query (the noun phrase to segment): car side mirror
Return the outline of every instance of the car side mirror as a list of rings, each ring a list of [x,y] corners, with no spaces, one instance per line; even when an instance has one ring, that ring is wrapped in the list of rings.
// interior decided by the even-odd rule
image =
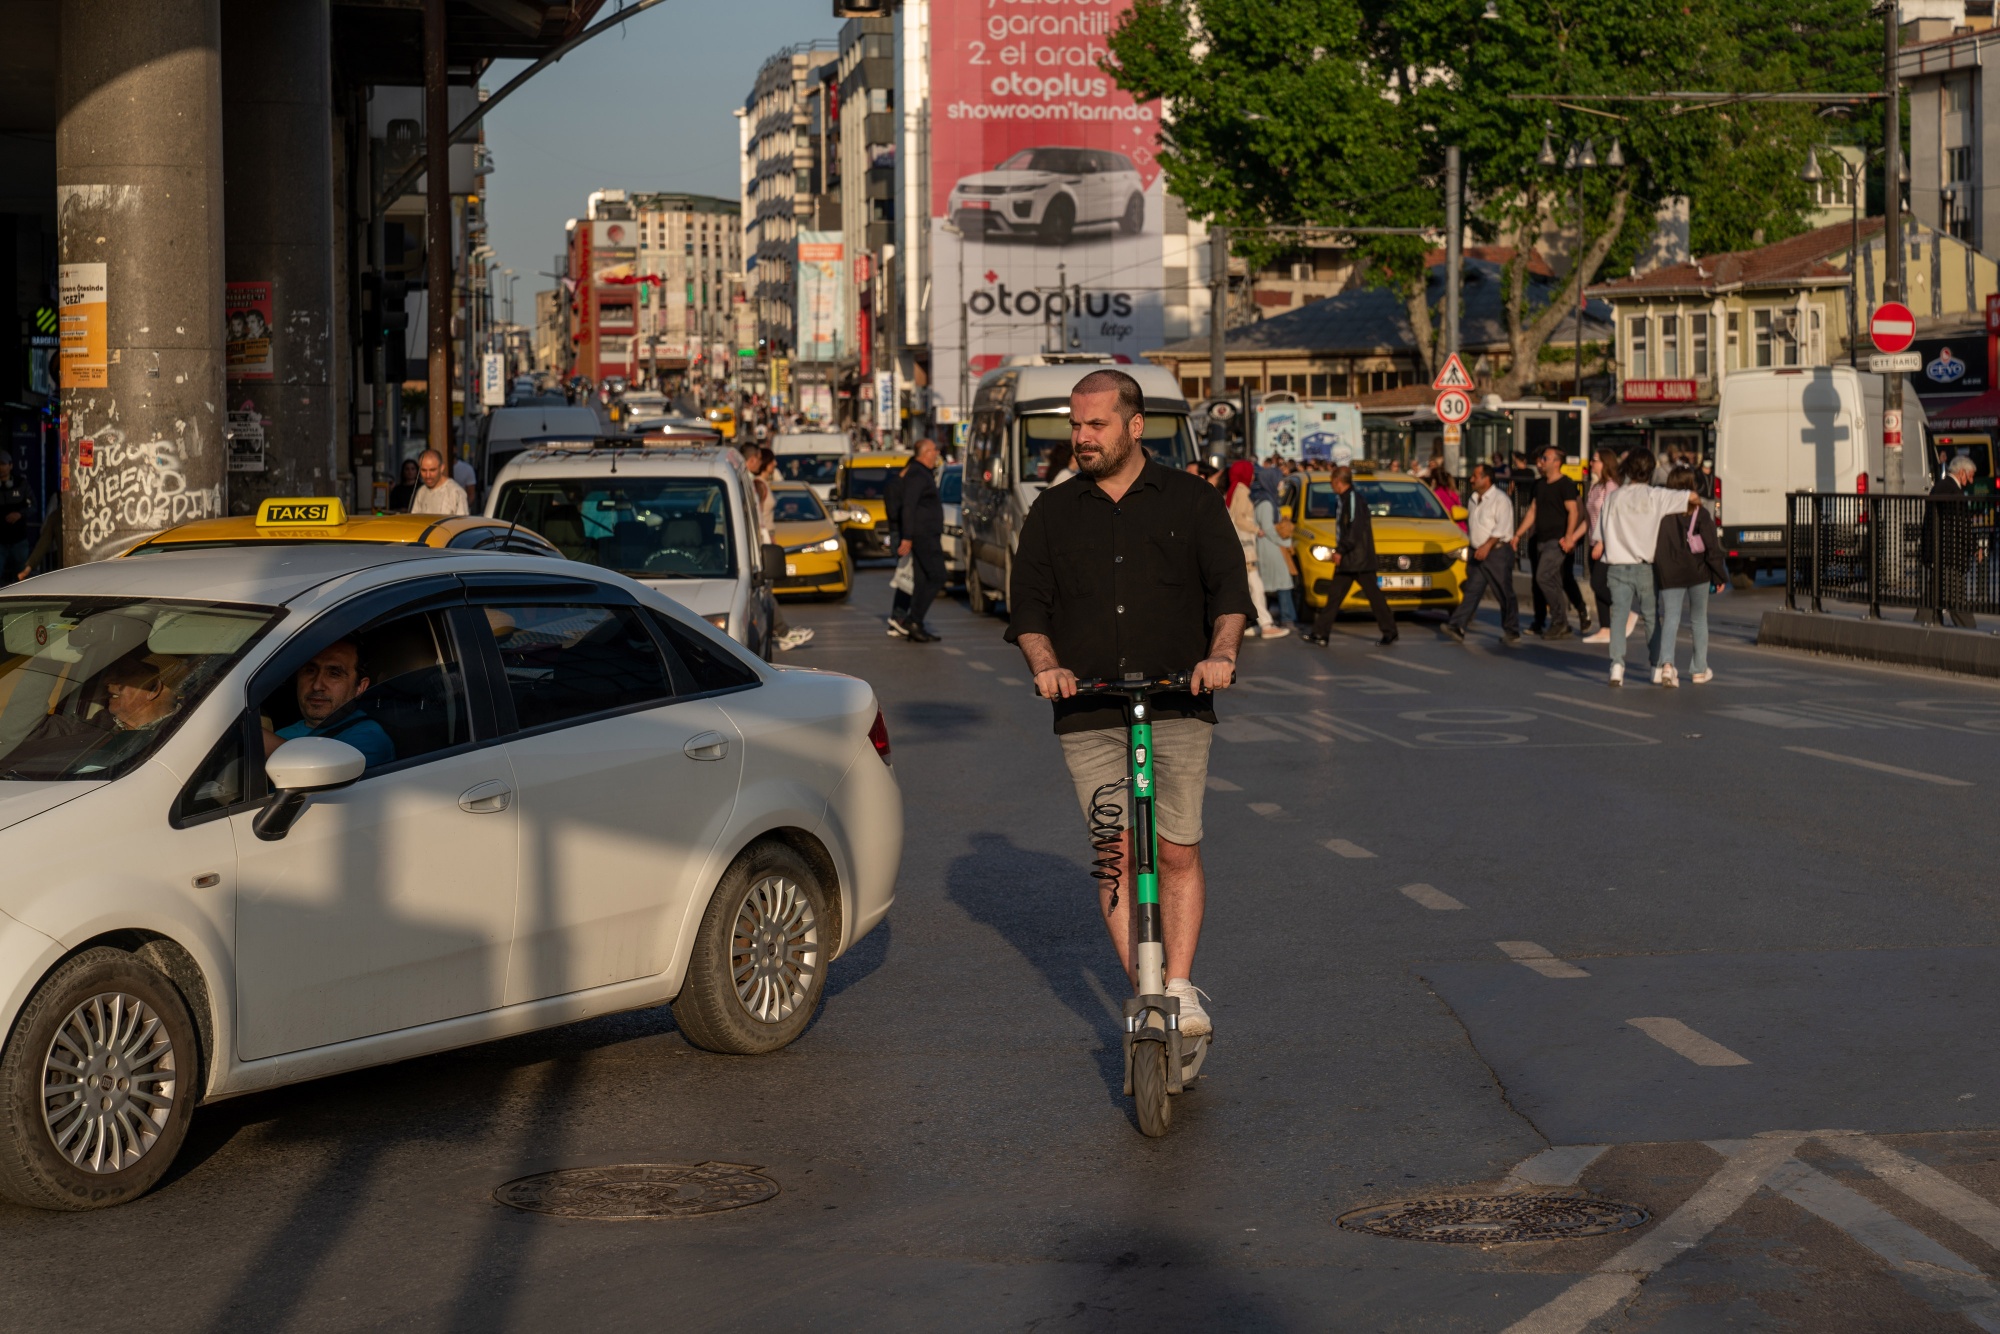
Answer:
[[[779,544],[766,543],[761,546],[761,559],[764,581],[768,584],[773,583],[785,566],[785,552]]]
[[[334,790],[351,784],[363,776],[367,762],[360,749],[334,738],[309,736],[289,740],[280,745],[266,761],[266,774],[275,793],[252,823],[256,837],[269,842],[282,839],[303,811],[312,793]]]
[[[1450,512],[1453,520],[1461,523],[1466,522],[1469,516],[1469,512],[1465,506],[1461,505],[1453,505]]]

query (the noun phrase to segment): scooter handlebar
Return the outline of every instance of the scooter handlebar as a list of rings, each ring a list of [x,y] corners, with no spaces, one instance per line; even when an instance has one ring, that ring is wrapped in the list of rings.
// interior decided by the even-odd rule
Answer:
[[[1168,691],[1184,691],[1192,689],[1192,674],[1183,672],[1138,679],[1106,679],[1078,678],[1075,691],[1079,695],[1100,694],[1130,696]]]

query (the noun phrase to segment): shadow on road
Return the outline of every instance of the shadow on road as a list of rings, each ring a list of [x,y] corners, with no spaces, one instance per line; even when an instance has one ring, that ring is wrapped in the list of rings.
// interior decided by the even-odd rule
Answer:
[[[1074,860],[1020,847],[1006,834],[982,832],[969,835],[973,851],[952,860],[946,874],[947,893],[972,919],[999,932],[1018,952],[1041,972],[1051,992],[1102,1038],[1097,1061],[1111,1100],[1130,1115],[1123,1091],[1122,1037],[1118,1018],[1105,999],[1115,1006],[1130,992],[1129,983],[1118,968],[1096,906],[1096,887],[1084,866]]]

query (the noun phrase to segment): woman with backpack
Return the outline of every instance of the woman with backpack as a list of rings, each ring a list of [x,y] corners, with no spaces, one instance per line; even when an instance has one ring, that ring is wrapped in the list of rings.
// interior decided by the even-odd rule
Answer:
[[[1678,629],[1684,605],[1689,608],[1693,632],[1693,652],[1690,681],[1702,685],[1714,679],[1707,660],[1708,638],[1707,606],[1711,591],[1721,593],[1729,578],[1714,520],[1706,508],[1699,506],[1685,514],[1669,514],[1660,521],[1654,564],[1660,591],[1660,620],[1653,648],[1654,662],[1665,664],[1664,686],[1679,684],[1674,664]],[[1699,495],[1699,478],[1692,468],[1680,464],[1669,473],[1665,485],[1667,490],[1680,490]]]

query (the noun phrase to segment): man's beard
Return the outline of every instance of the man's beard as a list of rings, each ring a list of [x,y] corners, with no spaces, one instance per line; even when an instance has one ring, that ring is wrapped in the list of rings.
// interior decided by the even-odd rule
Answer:
[[[1104,440],[1098,443],[1094,463],[1078,450],[1073,459],[1078,471],[1097,480],[1116,473],[1126,462],[1135,446],[1130,434],[1122,430],[1117,441]]]

